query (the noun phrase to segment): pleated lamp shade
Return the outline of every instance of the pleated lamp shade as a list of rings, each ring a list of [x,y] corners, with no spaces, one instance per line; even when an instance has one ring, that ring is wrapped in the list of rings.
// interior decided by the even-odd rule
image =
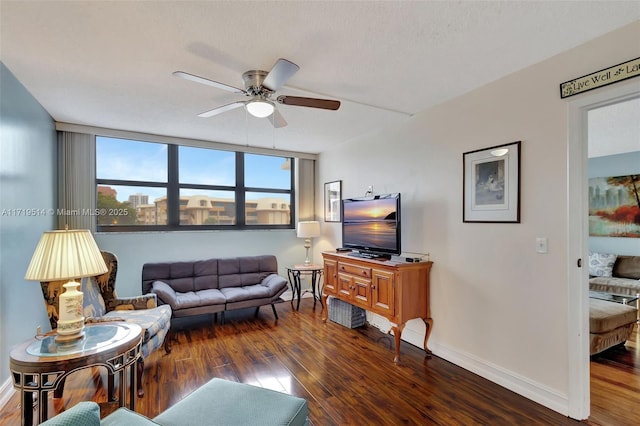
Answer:
[[[94,239],[89,230],[59,230],[44,232],[35,250],[25,276],[25,280],[44,281],[58,281],[99,275],[107,272],[108,270],[100,251]]]
[[[317,237],[321,235],[320,230],[320,223],[317,221],[302,221],[298,222],[298,226],[297,235],[298,238],[312,238]]]

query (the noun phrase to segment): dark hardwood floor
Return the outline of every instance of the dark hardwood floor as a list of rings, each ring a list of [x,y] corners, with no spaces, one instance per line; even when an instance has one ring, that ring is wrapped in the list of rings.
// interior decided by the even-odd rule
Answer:
[[[331,322],[323,324],[320,319],[320,306],[314,312],[312,299],[303,299],[300,312],[293,311],[288,302],[277,305],[280,318],[276,323],[269,307],[262,307],[257,318],[247,311],[228,313],[225,325],[214,324],[212,316],[186,321],[174,321],[175,339],[171,355],[159,349],[147,359],[144,379],[145,397],[137,400],[136,411],[152,418],[213,377],[218,377],[273,389],[306,398],[309,402],[310,420],[313,425],[572,425],[580,424],[435,356],[429,359],[421,349],[403,342],[400,365],[393,364],[393,339],[370,326],[351,330]],[[592,416],[586,425],[640,425],[640,380],[638,354],[638,333],[634,331],[634,339],[624,348],[617,348],[592,360]],[[106,401],[106,372],[98,368],[90,368],[71,375],[67,380],[63,397],[59,399],[48,398],[50,416],[83,400]],[[0,414],[0,425],[20,425],[19,397],[15,394]],[[106,405],[104,413],[114,408]]]

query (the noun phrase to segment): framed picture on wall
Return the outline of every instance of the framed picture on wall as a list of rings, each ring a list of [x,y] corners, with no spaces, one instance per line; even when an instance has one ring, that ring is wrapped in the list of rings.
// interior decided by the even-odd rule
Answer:
[[[339,179],[338,181],[328,182],[324,184],[324,200],[325,222],[341,222],[342,219],[341,214],[341,182]]]
[[[520,155],[521,141],[511,143],[463,153],[463,222],[508,223],[520,223]]]

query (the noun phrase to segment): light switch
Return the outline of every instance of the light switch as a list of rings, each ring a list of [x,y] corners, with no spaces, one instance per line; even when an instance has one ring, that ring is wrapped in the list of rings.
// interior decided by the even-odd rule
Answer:
[[[536,252],[539,253],[544,254],[548,253],[548,239],[545,237],[537,237],[536,240]]]

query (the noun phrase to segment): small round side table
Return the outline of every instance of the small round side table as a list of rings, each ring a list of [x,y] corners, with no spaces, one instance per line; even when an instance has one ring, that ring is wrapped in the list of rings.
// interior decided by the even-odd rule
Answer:
[[[301,297],[303,293],[309,292],[309,290],[301,291],[301,276],[306,275],[311,277],[311,290],[314,300],[314,310],[316,305],[316,301],[320,302],[321,306],[324,306],[320,297],[321,295],[321,280],[323,272],[323,266],[314,264],[304,265],[306,264],[299,264],[287,268],[289,280],[292,286],[292,291],[293,293],[291,301],[292,308],[297,294],[297,305],[296,310],[299,310]]]
[[[136,379],[136,362],[141,355],[142,333],[141,327],[135,324],[121,322],[85,324],[85,337],[76,341],[60,343],[55,341],[56,331],[41,336],[37,336],[15,347],[10,353],[10,368],[14,386],[21,393],[22,425],[32,425],[34,401],[33,393],[37,391],[37,424],[48,419],[48,392],[56,390],[68,375],[81,369],[94,366],[104,366],[114,375],[120,375],[119,406],[126,406],[126,371],[129,370],[129,408],[135,411]]]

